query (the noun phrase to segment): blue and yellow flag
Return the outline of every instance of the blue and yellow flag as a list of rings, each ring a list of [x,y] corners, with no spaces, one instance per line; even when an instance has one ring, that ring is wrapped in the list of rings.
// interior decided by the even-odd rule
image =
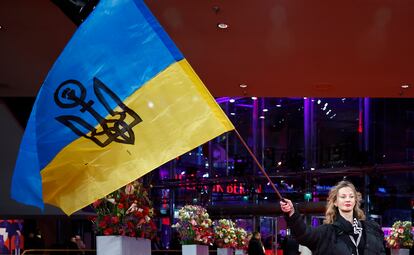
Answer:
[[[65,213],[70,214],[138,178],[168,161],[235,127],[231,123],[185,59],[141,0],[102,0],[89,17],[78,29],[53,66],[38,94],[21,145],[12,182],[12,197],[20,202],[41,207],[46,203],[60,207]]]

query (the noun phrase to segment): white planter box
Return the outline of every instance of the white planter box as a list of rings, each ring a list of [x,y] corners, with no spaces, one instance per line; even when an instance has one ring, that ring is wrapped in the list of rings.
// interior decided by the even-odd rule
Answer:
[[[207,255],[209,254],[208,250],[208,246],[206,245],[198,245],[194,244],[192,245],[182,245],[182,255]]]
[[[391,255],[409,255],[410,252],[409,249],[391,249]]]
[[[233,248],[217,248],[217,255],[233,255]]]
[[[247,253],[245,250],[241,249],[235,249],[235,255],[246,255]]]
[[[151,242],[149,239],[128,237],[126,236],[97,236],[97,255],[151,255]]]

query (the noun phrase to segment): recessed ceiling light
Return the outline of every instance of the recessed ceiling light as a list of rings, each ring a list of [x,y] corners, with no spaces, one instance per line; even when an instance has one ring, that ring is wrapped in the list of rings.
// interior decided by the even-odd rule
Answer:
[[[230,103],[234,103],[235,101],[235,99],[230,99],[229,101]]]
[[[400,88],[407,89],[411,87],[409,84],[404,84],[400,86],[402,87]]]
[[[240,84],[239,86],[242,88],[247,88],[248,85],[246,84]]]
[[[218,23],[217,26],[218,28],[223,29],[227,29],[229,27],[228,24],[224,23]]]
[[[277,104],[277,105],[275,106],[279,108],[283,106],[281,104]]]
[[[263,112],[268,112],[268,110],[269,109],[265,108],[264,107]]]
[[[251,97],[252,100],[257,100],[257,97]]]

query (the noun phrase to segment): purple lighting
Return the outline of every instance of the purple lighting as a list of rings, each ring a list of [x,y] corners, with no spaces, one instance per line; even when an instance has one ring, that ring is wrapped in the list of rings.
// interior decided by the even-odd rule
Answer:
[[[237,100],[241,98],[239,97],[233,97],[235,98],[229,97],[218,97],[220,98],[216,98],[216,102],[219,104],[225,103],[228,102],[233,103]]]

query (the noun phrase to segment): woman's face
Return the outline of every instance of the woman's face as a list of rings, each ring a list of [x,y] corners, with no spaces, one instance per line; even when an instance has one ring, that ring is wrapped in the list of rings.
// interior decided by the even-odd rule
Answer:
[[[345,212],[352,212],[355,206],[356,202],[356,197],[354,191],[349,187],[343,187],[338,190],[338,193],[334,205],[337,206],[340,211]]]

